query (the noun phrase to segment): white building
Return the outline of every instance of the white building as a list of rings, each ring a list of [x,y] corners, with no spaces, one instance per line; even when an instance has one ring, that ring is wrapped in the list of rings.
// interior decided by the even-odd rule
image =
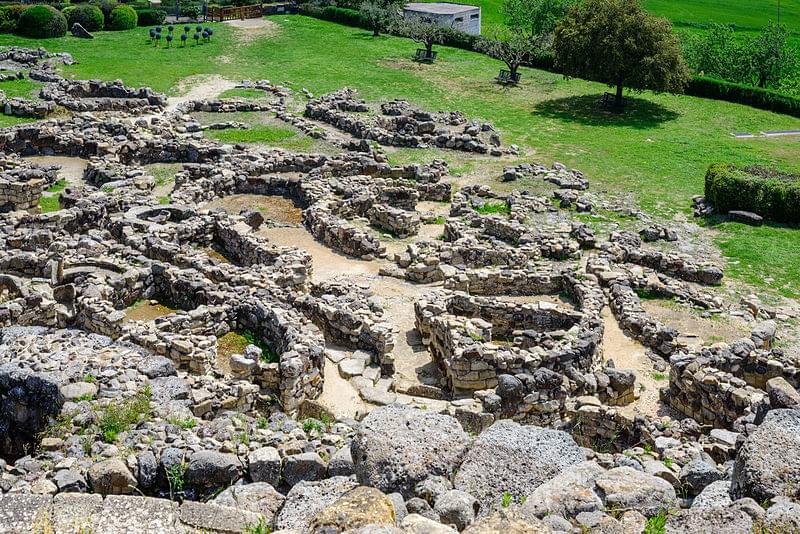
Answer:
[[[481,9],[477,6],[458,4],[443,2],[435,2],[431,3],[409,3],[404,8],[404,18],[417,17],[427,17],[435,20],[442,26],[452,28],[469,34],[480,35],[481,31]]]

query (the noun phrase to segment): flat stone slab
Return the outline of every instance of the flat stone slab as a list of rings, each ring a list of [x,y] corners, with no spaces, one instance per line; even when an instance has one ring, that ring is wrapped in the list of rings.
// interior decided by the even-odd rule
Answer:
[[[350,359],[345,359],[339,362],[338,367],[340,376],[346,379],[362,375],[366,367],[365,361],[361,359],[349,358]]]
[[[764,220],[763,217],[755,213],[739,210],[728,211],[728,216],[731,220],[754,226],[761,226]]]

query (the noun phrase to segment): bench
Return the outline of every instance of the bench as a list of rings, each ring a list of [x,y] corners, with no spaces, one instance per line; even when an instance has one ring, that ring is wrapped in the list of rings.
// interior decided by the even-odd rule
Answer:
[[[606,92],[602,96],[600,103],[604,109],[619,109],[624,108],[627,99],[623,98],[621,106],[617,106],[616,101],[616,95],[612,93]]]
[[[508,85],[510,84],[514,85],[518,84],[521,78],[521,74],[518,72],[513,75],[510,70],[501,69],[499,75],[494,79],[499,83],[504,85]]]
[[[415,61],[420,62],[432,62],[436,59],[437,55],[437,51],[431,51],[429,55],[427,49],[417,49],[415,56]]]

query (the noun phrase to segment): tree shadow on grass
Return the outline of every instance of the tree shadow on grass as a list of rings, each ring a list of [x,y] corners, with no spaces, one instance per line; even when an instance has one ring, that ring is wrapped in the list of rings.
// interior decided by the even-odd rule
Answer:
[[[537,104],[533,113],[539,116],[570,122],[574,122],[589,126],[621,126],[639,129],[647,129],[656,127],[663,123],[677,119],[679,114],[661,105],[642,98],[625,97],[626,104],[622,112],[604,108],[601,102],[604,94],[587,95],[573,96],[547,100]]]

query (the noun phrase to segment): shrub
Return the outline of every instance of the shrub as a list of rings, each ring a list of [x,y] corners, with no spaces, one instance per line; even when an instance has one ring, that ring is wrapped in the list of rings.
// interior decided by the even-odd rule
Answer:
[[[109,29],[116,31],[132,29],[136,27],[138,22],[138,17],[136,11],[128,5],[119,5],[112,10],[109,21]]]
[[[137,10],[138,20],[138,26],[152,26],[162,24],[166,17],[166,12],[158,9],[141,9]]]
[[[37,5],[28,8],[21,14],[17,26],[17,32],[24,36],[36,38],[61,37],[65,35],[67,31],[67,21],[63,14],[51,6],[43,5]]]
[[[74,24],[78,23],[90,32],[104,29],[105,18],[101,10],[97,6],[89,4],[84,4],[76,6],[71,6],[68,12],[65,8],[65,13],[70,27]]]
[[[31,6],[28,5],[18,4],[9,5],[0,7],[0,33],[12,33],[16,30],[18,21],[23,12]]]
[[[709,167],[705,177],[705,196],[714,206],[717,212],[723,213],[733,210],[744,210],[754,212],[766,218],[785,223],[800,223],[800,176],[793,176],[772,171],[759,167],[743,168],[726,164],[714,164]]]
[[[775,91],[742,84],[733,83],[706,77],[693,77],[686,89],[686,94],[696,96],[738,103],[757,108],[800,117],[800,99],[789,96]]]

